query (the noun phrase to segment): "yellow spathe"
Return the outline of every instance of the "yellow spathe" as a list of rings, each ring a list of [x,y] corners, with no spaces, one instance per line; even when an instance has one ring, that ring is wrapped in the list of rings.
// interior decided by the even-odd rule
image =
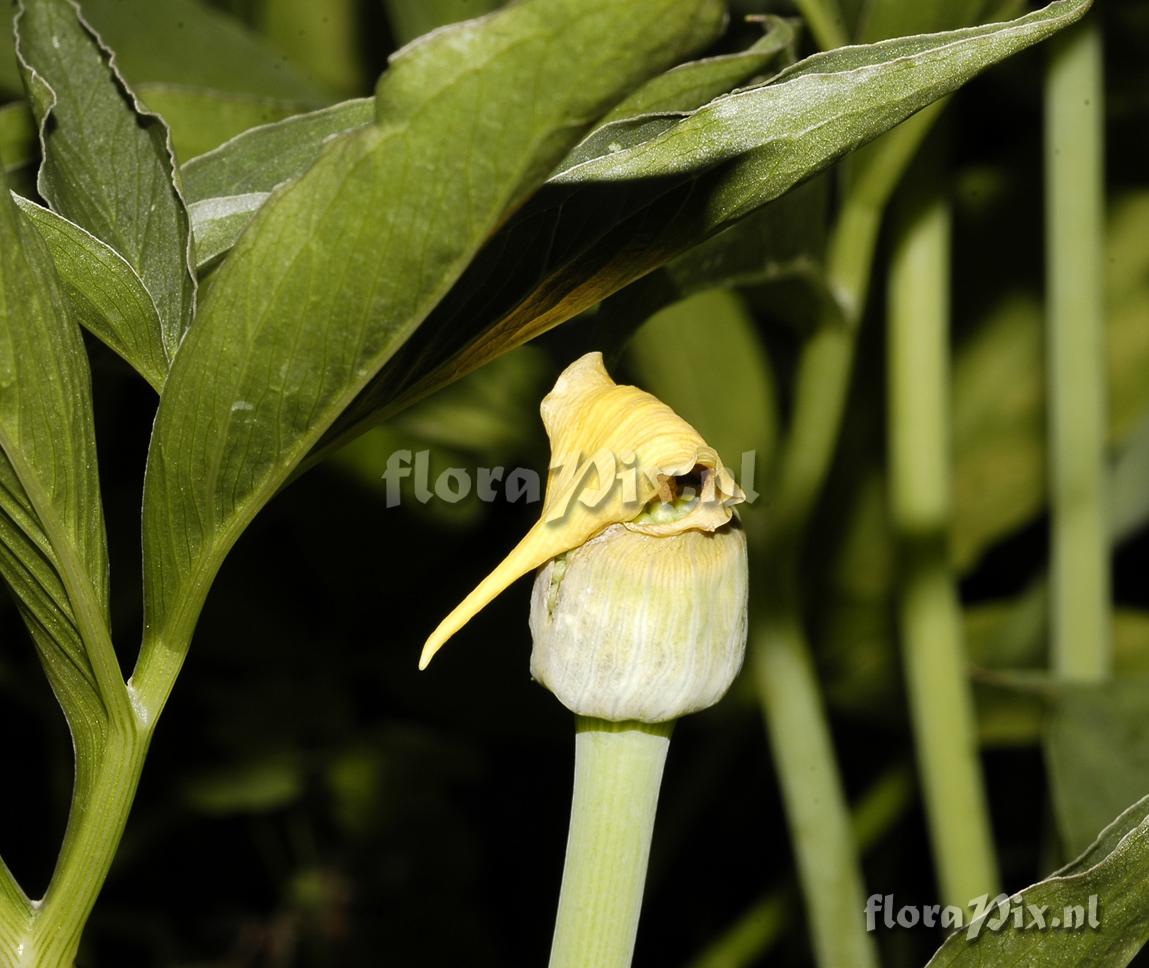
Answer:
[[[718,457],[693,427],[657,398],[635,387],[616,384],[605,370],[601,353],[588,353],[566,368],[539,408],[552,447],[548,483],[540,519],[497,567],[441,622],[425,643],[419,665],[423,670],[443,644],[512,582],[617,523],[646,535],[667,536],[694,530],[712,532],[731,521],[732,507],[745,497]],[[650,514],[647,509],[656,497],[666,504],[661,513],[658,504]]]

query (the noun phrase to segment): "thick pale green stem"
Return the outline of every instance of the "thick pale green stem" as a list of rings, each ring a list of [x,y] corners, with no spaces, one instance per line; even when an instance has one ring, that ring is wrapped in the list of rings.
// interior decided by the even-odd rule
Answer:
[[[91,774],[78,789],[84,790],[82,801],[74,804],[60,857],[44,899],[35,903],[22,936],[13,944],[11,968],[72,968],[83,929],[110,868],[125,827],[146,754],[150,733],[136,724],[112,724],[96,763],[78,765],[79,769],[91,769]]]
[[[1048,350],[1053,580],[1052,613],[1052,666],[1060,678],[1081,681],[1101,681],[1110,674],[1110,567],[1107,544],[1105,438],[1106,418],[1103,281],[1104,221],[1103,121],[1104,117],[1103,59],[1099,17],[1096,12],[1052,40],[1045,93],[1046,141],[1045,149],[1048,298],[1047,332]]]
[[[563,878],[549,968],[630,968],[642,902],[658,797],[672,724],[613,723],[580,717],[577,727],[571,820]]]
[[[900,577],[900,618],[905,668],[921,778],[942,897],[947,904],[964,905],[981,894],[996,895],[998,878],[980,762],[973,700],[962,636],[960,602],[949,563],[948,542],[951,518],[949,436],[949,329],[951,212],[942,190],[941,155],[933,150],[920,159],[897,207],[888,289],[888,346],[890,479],[893,521],[899,537]]]

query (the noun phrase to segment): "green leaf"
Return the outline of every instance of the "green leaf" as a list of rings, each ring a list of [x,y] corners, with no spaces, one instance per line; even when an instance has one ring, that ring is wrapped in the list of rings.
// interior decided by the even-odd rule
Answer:
[[[374,99],[364,98],[346,102],[244,132],[214,150],[192,159],[182,169],[185,195],[192,203],[212,198],[270,191],[282,183],[297,178],[314,163],[331,138],[365,126],[375,119]]]
[[[1055,815],[1065,849],[1075,854],[1089,843],[1099,823],[1149,793],[1149,678],[1142,676],[1097,685],[1067,684],[1060,686],[1047,725],[1045,748]]]
[[[1088,5],[1087,0],[1056,0],[1041,11],[1007,24],[992,24],[944,33],[898,38],[871,45],[846,48],[815,55],[777,75],[766,83],[716,99],[658,136],[560,172],[553,180],[559,183],[611,182],[694,174],[727,161],[762,151],[758,161],[773,160],[807,175],[825,167],[829,160],[893,127],[928,104],[949,93],[987,67],[1047,37],[1081,17]]]
[[[24,217],[37,229],[52,255],[61,286],[73,318],[100,339],[136,369],[158,391],[167,375],[167,362],[162,341],[162,330],[156,308],[145,286],[131,266],[114,250],[77,225],[45,208],[19,196],[13,196]]]
[[[79,329],[69,319],[47,248],[30,222],[21,218],[0,173],[0,569],[37,644],[52,685],[73,724],[79,719],[98,719],[100,696],[108,700],[115,662],[108,631],[108,563],[97,467],[87,359]]]
[[[568,319],[774,199],[845,154],[952,91],[980,71],[1068,25],[1083,15],[1089,0],[1059,0],[1017,21],[816,54],[760,85],[716,99],[687,117],[645,115],[612,125],[616,133],[603,154],[558,172],[538,196],[490,242],[469,272],[424,327],[427,336],[401,353],[341,420],[328,444],[353,436],[357,425],[391,412]],[[661,133],[642,141],[650,127],[662,124]]]
[[[17,45],[34,114],[40,126],[44,157],[37,187],[52,209],[114,248],[133,268],[151,295],[161,322],[163,346],[170,360],[194,313],[195,280],[189,265],[190,234],[187,215],[174,183],[174,164],[169,151],[167,129],[160,118],[142,112],[117,73],[111,58],[80,18],[72,0],[20,0],[17,17]]]
[[[574,148],[559,166],[560,172],[588,160],[596,159],[655,137],[675,126],[688,114],[758,74],[782,52],[792,47],[795,37],[791,22],[775,17],[769,17],[769,32],[747,51],[690,62],[679,66],[650,80],[606,115],[586,139]]]
[[[1003,922],[996,931],[984,921],[952,934],[928,963],[928,968],[983,968],[990,965],[1009,965],[1015,968],[1122,968],[1130,962],[1149,937],[1149,796],[1122,813],[1081,857],[1052,876],[1011,896],[1006,907],[1007,917],[1001,918],[997,908],[991,909],[986,918]],[[1047,930],[1014,927],[1013,911],[1016,905],[1044,908]],[[1097,898],[1096,911],[1099,927],[1066,928],[1063,922],[1089,916],[1091,896]],[[1023,925],[1032,925],[1033,911],[1023,906]],[[966,935],[975,928],[978,932],[974,939]],[[1057,917],[1058,928],[1047,923]]]
[[[601,127],[615,121],[628,119],[644,114],[693,111],[765,71],[783,53],[792,49],[796,41],[795,31],[790,21],[773,16],[764,18],[767,33],[747,50],[698,60],[680,65],[650,80],[621,102],[598,122]]]
[[[305,175],[275,194],[217,272],[164,388],[151,445],[144,496],[146,642],[135,678],[144,704],[162,705],[215,570],[244,527],[295,469],[333,421],[433,308],[502,219],[532,193],[594,118],[638,83],[712,40],[722,25],[723,8],[716,0],[658,0],[641,5],[580,0],[535,0],[514,5],[491,17],[443,30],[396,56],[377,89],[378,124],[332,142]]]
[[[325,91],[301,72],[284,53],[277,51],[235,19],[196,0],[83,0],[84,17],[117,55],[117,63],[130,84],[163,83],[255,95],[304,103],[316,107],[329,100]]]
[[[165,83],[143,83],[136,88],[139,97],[148,110],[161,116],[170,130],[175,153],[181,159],[190,159],[213,149],[232,138],[252,128],[276,122],[305,110],[308,106],[302,102],[240,92],[232,92]]]
[[[245,132],[216,150],[192,159],[184,168],[184,189],[191,202],[269,191],[284,182],[298,177],[313,163],[328,140],[370,123],[374,118],[374,102],[370,99],[357,99]],[[793,30],[787,21],[769,17],[769,33],[747,51],[683,64],[651,80],[614,109],[606,119],[652,111],[689,111],[760,72],[793,43]],[[230,218],[228,234],[235,242],[243,228],[241,218]],[[223,236],[213,235],[212,260],[225,250],[218,248]],[[607,143],[611,131],[601,123],[595,135]],[[211,260],[197,254],[200,265]],[[253,218],[257,208],[251,208],[248,215]]]

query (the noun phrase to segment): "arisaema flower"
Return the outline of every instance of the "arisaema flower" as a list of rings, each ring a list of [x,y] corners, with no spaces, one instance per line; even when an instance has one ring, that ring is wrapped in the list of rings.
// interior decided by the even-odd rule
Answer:
[[[532,603],[532,674],[576,712],[605,719],[659,722],[710,705],[722,696],[740,667],[744,648],[747,587],[745,539],[732,507],[745,498],[727,469],[694,428],[655,397],[635,387],[616,385],[606,372],[600,353],[589,353],[568,366],[542,403],[541,412],[552,450],[547,490],[539,521],[497,567],[438,626],[424,646],[419,668],[424,668],[446,640],[512,582],[539,567]]]

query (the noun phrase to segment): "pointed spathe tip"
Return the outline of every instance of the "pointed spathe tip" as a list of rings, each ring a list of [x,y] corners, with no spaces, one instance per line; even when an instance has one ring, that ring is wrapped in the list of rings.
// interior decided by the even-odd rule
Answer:
[[[425,671],[434,657],[441,647],[442,643],[434,641],[434,636],[425,643],[420,656],[418,664],[419,671]]]

